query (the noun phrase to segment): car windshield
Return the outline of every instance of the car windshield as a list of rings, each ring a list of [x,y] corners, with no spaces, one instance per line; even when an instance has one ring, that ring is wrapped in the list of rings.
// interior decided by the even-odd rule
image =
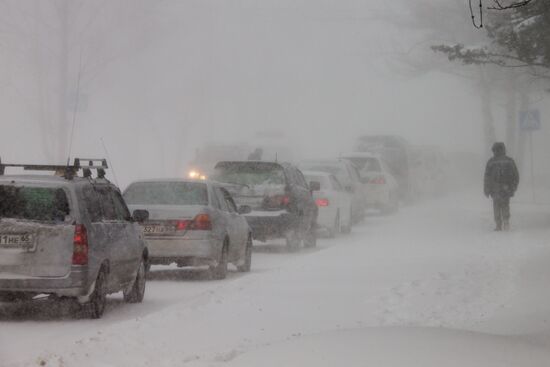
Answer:
[[[205,183],[196,182],[142,182],[131,184],[124,193],[124,198],[127,203],[131,205],[208,205],[208,198],[207,187]]]
[[[5,185],[0,185],[0,218],[10,218],[49,222],[54,221],[65,221],[65,216],[69,215],[69,205],[66,193],[63,189],[59,188],[29,187],[20,187]]]
[[[279,186],[285,184],[285,179],[284,170],[279,165],[275,165],[252,163],[247,163],[243,164],[234,164],[218,165],[215,169],[211,179],[224,183],[233,184],[251,187],[254,186]]]

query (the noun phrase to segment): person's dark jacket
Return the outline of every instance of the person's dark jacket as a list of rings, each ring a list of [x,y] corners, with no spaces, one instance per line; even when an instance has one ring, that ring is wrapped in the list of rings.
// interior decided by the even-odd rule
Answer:
[[[493,146],[493,151],[494,155],[487,163],[484,178],[484,192],[486,196],[497,197],[513,197],[519,184],[519,174],[514,160],[506,155],[506,151],[504,143],[495,143]]]

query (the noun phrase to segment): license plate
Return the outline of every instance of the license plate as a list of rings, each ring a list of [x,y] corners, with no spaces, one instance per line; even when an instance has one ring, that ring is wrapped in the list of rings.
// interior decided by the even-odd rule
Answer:
[[[174,232],[175,230],[174,226],[153,225],[147,225],[143,227],[143,230],[144,234],[160,234]]]
[[[27,249],[33,247],[33,236],[30,234],[0,234],[0,247],[5,248],[23,248]]]

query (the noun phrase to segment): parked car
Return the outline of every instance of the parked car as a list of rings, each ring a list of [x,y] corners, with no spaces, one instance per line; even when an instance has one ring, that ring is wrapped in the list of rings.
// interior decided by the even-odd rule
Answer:
[[[303,161],[297,166],[304,171],[319,171],[333,174],[344,187],[345,190],[352,195],[352,207],[351,213],[353,225],[359,222],[364,218],[366,210],[366,191],[360,180],[359,174],[355,166],[349,161],[341,159],[328,159],[324,160],[311,160]]]
[[[148,252],[141,234],[141,230],[129,211],[118,188],[105,178],[106,161],[102,160],[100,165],[95,165],[95,159],[89,166],[81,167],[78,158],[72,166],[11,165],[0,164],[0,254],[0,297],[1,301],[29,300],[40,294],[47,294],[53,297],[77,299],[92,318],[100,318],[104,312],[107,294],[123,291],[125,302],[141,302],[144,298]],[[57,175],[2,175],[6,167],[22,167],[29,170],[55,170]],[[98,169],[98,178],[92,178],[90,169]],[[146,217],[147,212],[136,212],[137,219]],[[76,173],[84,167],[84,177],[77,177]]]
[[[326,231],[329,237],[333,237],[338,233],[349,233],[352,227],[351,208],[351,202],[352,198],[350,194],[346,192],[343,186],[334,175],[325,172],[305,171],[303,173],[308,182],[319,182],[320,186],[320,190],[313,193],[314,198],[319,211],[317,222],[318,229]]]
[[[398,183],[400,199],[406,202],[412,202],[415,198],[412,183],[412,146],[407,140],[399,136],[393,135],[365,135],[357,138],[353,151],[378,154],[384,160],[392,174]]]
[[[357,168],[359,172],[361,181],[366,187],[367,207],[376,209],[386,213],[392,213],[398,210],[399,206],[399,187],[396,180],[383,160],[377,155],[370,153],[355,152],[344,155],[343,158],[353,163]]]
[[[221,161],[216,166],[212,178],[221,183],[230,191],[238,204],[250,206],[253,211],[245,216],[252,230],[254,239],[261,241],[279,238],[285,238],[288,249],[297,250],[302,244],[307,247],[316,246],[316,223],[318,211],[312,196],[311,190],[301,172],[293,164],[259,161]]]
[[[227,190],[218,184],[207,180],[164,179],[139,181],[130,184],[123,195],[131,210],[148,210],[149,218],[142,224],[149,251],[149,264],[167,264],[175,263],[180,267],[209,265],[213,278],[218,279],[226,278],[228,263],[232,263],[243,273],[251,270],[252,246],[251,231],[242,213],[250,212],[250,208],[245,206],[238,208]]]

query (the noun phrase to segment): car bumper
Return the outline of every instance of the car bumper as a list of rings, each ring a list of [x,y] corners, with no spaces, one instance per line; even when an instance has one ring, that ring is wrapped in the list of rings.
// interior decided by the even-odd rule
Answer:
[[[336,213],[337,213],[335,209],[328,208],[324,208],[320,207],[318,213],[317,224],[317,228],[320,229],[331,230],[335,227],[336,221]]]
[[[378,208],[386,205],[390,203],[390,195],[389,188],[382,186],[371,187],[369,186],[366,191],[366,203],[367,207],[374,208]]]
[[[7,293],[54,294],[61,297],[72,297],[85,296],[88,292],[90,285],[88,282],[88,271],[87,267],[73,266],[68,274],[62,277],[27,277],[15,274],[0,272],[0,292]]]
[[[160,238],[146,238],[147,245],[149,253],[149,260],[150,264],[169,264],[175,262],[184,265],[190,266],[208,264],[217,261],[221,253],[222,243],[214,238],[192,239],[187,239],[179,237],[164,237]]]
[[[279,211],[275,212],[254,212],[250,215],[245,216],[252,231],[253,238],[257,240],[264,241],[270,239],[283,238],[288,230],[297,226],[299,218],[295,215],[286,211]]]

